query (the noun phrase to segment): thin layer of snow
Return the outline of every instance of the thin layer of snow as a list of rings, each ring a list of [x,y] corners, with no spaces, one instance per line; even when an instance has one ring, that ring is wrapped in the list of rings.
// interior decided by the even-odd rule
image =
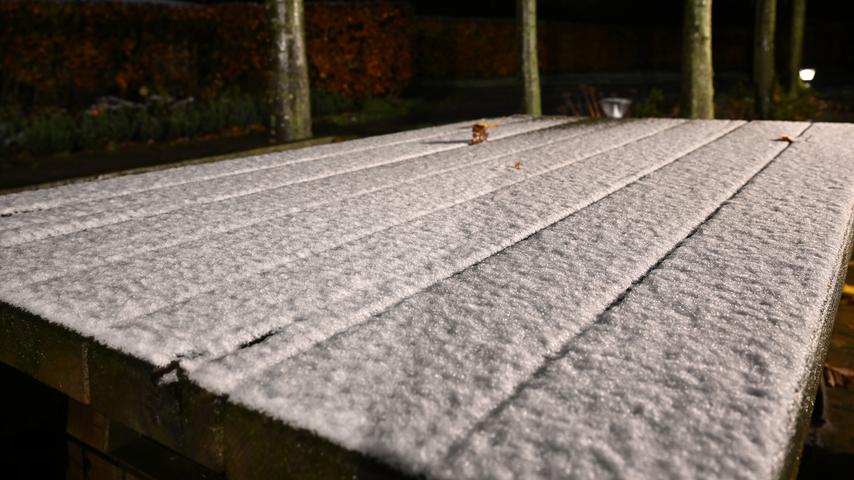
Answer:
[[[449,227],[462,243],[466,234],[454,227],[468,218],[488,215],[492,197],[512,203],[515,192],[542,203],[524,206],[549,214],[548,194],[561,196],[561,190],[528,193],[524,187],[500,190],[493,195],[484,195],[509,184],[538,185],[558,189],[559,180],[539,180],[543,174],[602,151],[608,150],[681,123],[673,120],[649,120],[592,132],[553,146],[523,152],[514,158],[527,161],[526,170],[515,170],[508,158],[471,166],[473,172],[453,171],[411,184],[405,184],[358,197],[359,201],[347,200],[224,234],[150,252],[121,261],[1,292],[5,298],[15,298],[20,306],[84,333],[98,336],[111,345],[124,348],[162,365],[173,361],[178,354],[189,354],[200,347],[218,354],[265,333],[273,325],[289,323],[303,314],[299,309],[288,312],[287,305],[301,302],[300,291],[309,288],[311,301],[321,302],[331,286],[339,290],[334,295],[358,295],[348,291],[350,267],[375,260],[387,243],[413,258],[426,254],[419,249],[406,253],[407,246],[441,244],[435,233]],[[700,143],[729,124],[718,122],[685,127],[685,144]],[[395,257],[374,267],[386,273],[363,286],[375,288],[378,281],[391,282],[392,291],[373,294],[385,301],[396,291],[392,280],[407,270],[394,271]],[[616,188],[603,179],[597,191]],[[610,176],[639,168],[628,164]],[[670,141],[660,137],[657,143],[662,151]],[[640,147],[629,145],[629,153]],[[259,295],[259,288],[271,295]]]
[[[305,150],[250,159],[137,176],[99,182],[0,199],[0,205],[43,205],[50,210],[0,219],[42,218],[45,222],[11,226],[21,243],[0,248],[0,298],[160,367],[177,361],[189,378],[206,389],[411,472],[449,478],[578,476],[717,477],[777,475],[815,342],[854,203],[853,126],[816,124],[792,145],[774,139],[798,136],[805,123],[656,120],[543,127],[560,123],[506,122],[486,144],[464,148],[438,142],[467,140],[469,125]],[[106,221],[60,230],[91,215]],[[123,222],[110,222],[109,213],[128,215]],[[169,198],[181,205],[160,213]],[[500,130],[519,134],[497,140]],[[206,194],[227,196],[206,203]]]
[[[21,192],[0,197],[0,215],[48,209],[63,205],[113,197],[127,194],[195,182],[323,158],[349,152],[353,153],[416,141],[421,141],[463,130],[469,130],[473,121],[468,121],[372,137],[296,150],[292,150],[199,165],[193,165],[147,173],[74,184],[47,189]],[[504,124],[519,122],[529,118],[522,116],[495,118],[489,122]]]
[[[339,202],[330,209],[337,211],[350,202],[359,201],[358,196],[390,188],[401,183],[410,183],[455,170],[469,174],[475,165],[566,140],[575,136],[608,127],[603,123],[576,126],[569,123],[565,129],[549,128],[566,123],[556,120],[545,120],[514,125],[502,126],[495,139],[485,144],[461,150],[444,151],[380,166],[289,185],[222,201],[188,207],[164,214],[82,230],[71,234],[43,239],[0,250],[0,282],[6,289],[37,281],[42,281],[75,271],[117,261],[152,250],[181,245],[191,241],[250,227],[263,222],[285,217],[326,204]],[[295,221],[293,217],[287,217],[288,222]]]
[[[183,208],[223,201],[343,173],[352,172],[423,156],[431,153],[463,148],[471,138],[470,130],[459,128],[451,132],[424,140],[419,140],[354,152],[347,151],[313,160],[233,174],[203,181],[195,181],[92,201],[56,207],[51,209],[15,215],[0,223],[6,229],[0,232],[0,246],[9,246],[39,239],[174,211]],[[517,135],[536,128],[558,125],[562,120],[544,120],[535,122],[511,122],[496,132],[496,137]],[[377,155],[378,148],[383,152]]]
[[[546,148],[528,151],[469,172],[456,172],[392,191],[288,225],[287,243],[278,246],[274,264],[253,276],[232,275],[233,283],[201,287],[179,304],[173,301],[149,315],[118,324],[102,337],[112,337],[143,355],[158,355],[151,361],[169,362],[179,355],[202,354],[206,357],[221,355],[276,328],[305,328],[307,333],[294,337],[303,345],[319,336],[357,321],[368,311],[389,304],[444,275],[477,261],[480,255],[488,255],[512,239],[504,236],[530,227],[523,217],[510,221],[509,230],[500,229],[509,222],[505,216],[492,219],[501,207],[532,217],[552,214],[548,197],[562,194],[536,187],[556,188],[549,172],[563,172],[576,162],[680,123],[670,120],[641,122],[590,133]],[[204,331],[199,335],[162,335],[187,328]],[[523,161],[525,170],[513,169],[515,161]],[[245,266],[245,254],[241,250],[238,260]],[[239,322],[231,312],[240,309]],[[150,342],[159,338],[156,349]],[[203,309],[210,313],[199,316]]]
[[[299,427],[310,429],[347,447],[374,455],[415,473],[440,474],[452,450],[465,443],[468,434],[567,341],[592,322],[614,300],[782,150],[787,144],[771,140],[782,135],[796,137],[807,124],[781,123],[754,123],[744,126],[469,269],[404,300],[366,322],[296,356],[246,378],[229,392],[235,400]],[[224,363],[234,366],[231,356]]]
[[[127,326],[114,335],[137,339],[134,345],[141,346],[198,317],[199,309],[215,306],[218,319],[202,336],[167,340],[178,348],[175,353],[194,352],[203,356],[183,363],[189,371],[199,370],[194,378],[208,388],[227,393],[247,375],[282,360],[360,323],[431,284],[457,273],[600,199],[739,125],[735,122],[691,122],[651,135],[592,157],[581,158],[565,166],[488,195],[429,214],[415,220],[241,282],[237,288],[228,287],[232,295],[225,299],[222,291],[215,290]],[[206,357],[232,352],[239,345],[272,331],[277,333],[267,340],[228,356],[220,362],[206,363]],[[641,130],[655,121],[624,126],[623,131]],[[230,321],[228,312],[240,307],[241,322]],[[557,156],[579,155],[575,150],[551,150]],[[620,129],[614,128],[604,144],[614,144]],[[309,274],[313,282],[301,282]]]
[[[444,475],[451,478],[546,478],[567,475],[579,478],[625,477],[644,478],[779,478],[807,379],[819,351],[818,334],[825,328],[838,274],[854,211],[854,125],[815,125],[806,133],[807,141],[797,142],[633,288],[623,300],[565,345],[560,355],[549,359],[540,371],[483,422],[448,465]]]

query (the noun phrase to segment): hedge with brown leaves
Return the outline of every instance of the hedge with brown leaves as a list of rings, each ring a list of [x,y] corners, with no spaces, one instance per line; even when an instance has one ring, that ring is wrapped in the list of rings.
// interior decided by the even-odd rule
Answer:
[[[142,86],[155,93],[211,99],[234,87],[251,92],[262,92],[267,85],[269,32],[266,9],[261,5],[233,4],[202,6],[174,6],[158,4],[42,2],[0,1],[0,100],[2,104],[80,106],[100,95],[134,96]],[[359,97],[389,94],[399,91],[412,78],[412,59],[407,32],[410,12],[398,4],[377,2],[354,4],[309,4],[306,8],[306,33],[312,86],[317,89]]]

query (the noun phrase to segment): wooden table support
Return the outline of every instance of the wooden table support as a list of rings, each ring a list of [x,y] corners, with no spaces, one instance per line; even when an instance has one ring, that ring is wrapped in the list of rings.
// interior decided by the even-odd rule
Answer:
[[[92,467],[100,472],[130,472],[145,478],[146,472],[160,472],[163,479],[179,473],[181,478],[205,479],[226,476],[230,479],[286,478],[349,479],[407,478],[404,474],[371,458],[342,448],[309,432],[292,429],[258,412],[250,410],[204,391],[187,380],[179,369],[157,369],[144,362],[106,347],[0,301],[0,361],[67,396],[67,433],[81,445],[70,445],[72,463],[89,448]],[[163,376],[175,373],[174,381],[163,381]]]
[[[825,319],[823,323],[824,327],[819,333],[819,341],[820,349],[811,360],[810,373],[807,385],[802,394],[800,414],[795,423],[795,434],[791,439],[786,455],[786,459],[780,477],[782,479],[797,479],[803,450],[808,436],[815,403],[815,399],[821,385],[825,359],[830,347],[830,341],[838,311],[841,297],[842,287],[846,282],[849,261],[851,260],[854,249],[854,224],[849,224],[847,230],[848,241],[841,250],[839,271],[835,282],[828,291],[823,315]]]

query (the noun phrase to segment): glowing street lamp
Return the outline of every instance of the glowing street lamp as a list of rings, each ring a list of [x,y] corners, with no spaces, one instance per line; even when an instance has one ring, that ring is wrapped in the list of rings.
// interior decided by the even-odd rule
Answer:
[[[815,78],[816,70],[811,68],[807,68],[799,70],[799,76],[802,81],[807,83],[811,82]]]

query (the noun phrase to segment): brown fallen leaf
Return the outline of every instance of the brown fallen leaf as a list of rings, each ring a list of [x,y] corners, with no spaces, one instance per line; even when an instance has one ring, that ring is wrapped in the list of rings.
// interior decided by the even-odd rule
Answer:
[[[485,121],[479,121],[473,125],[472,130],[472,138],[471,145],[482,143],[488,139],[488,134],[487,129],[496,127],[496,124],[490,124]]]
[[[479,144],[484,142],[488,139],[488,135],[487,128],[480,124],[475,124],[472,128],[472,138],[471,145]]]
[[[774,140],[777,141],[784,141],[790,143],[794,143],[795,141],[795,139],[785,135],[782,136]]]

